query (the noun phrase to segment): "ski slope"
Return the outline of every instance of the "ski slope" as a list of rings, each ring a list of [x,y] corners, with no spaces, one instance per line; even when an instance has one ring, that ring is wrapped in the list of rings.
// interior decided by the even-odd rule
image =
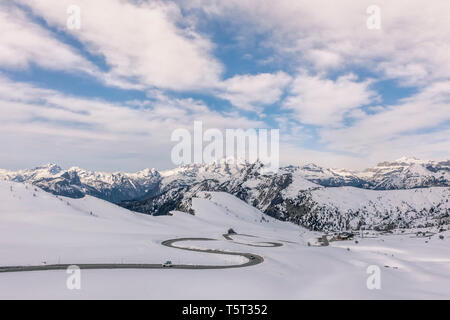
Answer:
[[[175,244],[182,247],[238,252],[251,252],[264,258],[264,263],[244,268],[220,270],[189,270],[167,269],[141,270],[82,270],[81,290],[70,290],[65,286],[68,276],[64,270],[17,273],[0,273],[0,299],[232,299],[308,299],[312,298],[343,299],[450,298],[450,261],[449,230],[427,238],[416,237],[415,234],[379,235],[354,241],[332,242],[329,247],[307,246],[321,234],[311,232],[292,224],[272,219],[231,195],[223,193],[199,193],[192,203],[195,215],[177,212],[170,216],[155,217],[134,213],[97,198],[70,199],[51,195],[31,185],[0,181],[0,266],[99,263],[162,263],[168,260],[178,264],[195,265],[234,265],[243,263],[242,257],[181,250],[160,245],[166,239],[187,238],[211,238],[217,241],[186,241]],[[369,290],[366,285],[368,268],[371,264],[381,267],[381,290]],[[222,237],[230,227],[240,235],[232,235],[232,241]],[[278,247],[262,245],[269,242],[283,243]]]

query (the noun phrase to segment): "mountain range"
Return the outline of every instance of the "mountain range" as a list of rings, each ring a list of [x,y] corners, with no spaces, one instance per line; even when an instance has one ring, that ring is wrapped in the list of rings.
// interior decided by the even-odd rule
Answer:
[[[448,200],[450,196],[450,161],[425,161],[414,158],[402,158],[395,161],[380,163],[375,167],[360,171],[324,168],[313,164],[302,166],[288,166],[280,168],[279,172],[271,174],[261,174],[262,164],[257,162],[252,164],[243,162],[233,166],[223,162],[206,165],[195,164],[182,166],[172,170],[160,171],[148,169],[135,173],[109,173],[89,171],[75,167],[65,170],[54,164],[27,170],[14,171],[0,170],[0,180],[31,183],[53,194],[76,198],[90,195],[109,201],[138,212],[155,215],[164,215],[173,210],[179,210],[195,214],[191,206],[192,198],[205,191],[218,191],[230,193],[252,205],[268,215],[281,220],[291,221],[313,230],[357,230],[363,228],[386,230],[397,227],[404,228],[444,224],[449,218],[450,208]]]

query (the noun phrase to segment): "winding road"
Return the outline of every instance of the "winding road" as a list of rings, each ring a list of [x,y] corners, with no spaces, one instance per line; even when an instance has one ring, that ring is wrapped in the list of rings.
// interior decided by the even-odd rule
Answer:
[[[71,266],[76,266],[83,270],[95,270],[128,269],[203,269],[227,269],[248,267],[262,263],[265,259],[258,255],[250,253],[233,252],[214,249],[205,249],[189,248],[178,246],[174,246],[174,243],[186,241],[216,241],[216,239],[202,238],[180,238],[178,239],[172,239],[164,241],[160,244],[164,246],[181,250],[217,254],[236,256],[240,256],[246,258],[248,261],[242,264],[234,265],[191,265],[175,264],[170,267],[164,267],[163,264],[110,264],[105,263],[97,264],[60,264],[50,265],[28,266],[10,266],[0,267],[0,273],[22,272],[43,271],[66,270]],[[235,242],[237,243],[249,246],[262,247],[279,247],[284,244],[273,242],[260,242],[254,245],[245,243]],[[227,240],[234,241],[230,235],[223,235]]]
[[[257,242],[257,244],[253,244],[238,242],[233,239],[230,234],[223,234],[223,237],[228,240],[233,241],[238,244],[240,244],[255,247],[279,247],[283,246],[283,244],[275,242]],[[256,238],[255,236],[242,234],[233,234],[236,235],[249,237]]]

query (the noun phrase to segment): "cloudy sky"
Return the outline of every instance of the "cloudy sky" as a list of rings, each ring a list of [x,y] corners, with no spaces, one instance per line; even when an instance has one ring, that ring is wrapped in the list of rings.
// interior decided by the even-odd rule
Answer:
[[[348,0],[277,0],[189,0],[167,1],[137,0],[0,0],[0,167],[10,169],[28,167],[54,162],[66,167],[77,166],[98,170],[138,170],[146,167],[173,168],[170,158],[172,131],[178,128],[192,128],[194,120],[201,120],[209,128],[279,128],[281,136],[281,163],[299,164],[312,162],[332,167],[359,168],[370,166],[380,161],[409,156],[436,160],[450,158],[450,2],[446,0]],[[367,9],[374,4],[380,9],[381,29],[368,28],[367,21],[373,12]],[[80,29],[70,28],[74,11],[69,10],[73,4],[81,9]]]

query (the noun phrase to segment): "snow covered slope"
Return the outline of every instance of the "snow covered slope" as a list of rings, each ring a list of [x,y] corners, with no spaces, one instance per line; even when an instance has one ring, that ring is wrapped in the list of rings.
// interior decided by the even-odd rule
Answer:
[[[198,197],[192,199],[193,215],[174,211],[172,216],[156,217],[134,213],[102,200],[88,196],[82,199],[72,199],[51,195],[29,184],[0,182],[0,266],[15,265],[40,265],[58,263],[76,264],[89,263],[161,263],[169,259],[178,264],[240,264],[239,257],[187,251],[162,246],[161,241],[181,237],[204,237],[216,239],[216,241],[184,241],[176,245],[190,248],[227,250],[235,252],[250,252],[264,257],[264,262],[252,267],[222,270],[183,270],[177,269],[121,270],[81,270],[81,290],[69,290],[66,286],[68,275],[65,270],[16,273],[0,273],[0,299],[308,299],[315,298],[338,299],[450,298],[450,281],[448,275],[450,271],[450,231],[442,231],[424,238],[412,233],[396,235],[379,235],[375,233],[357,241],[332,242],[328,247],[307,246],[308,242],[320,235],[290,223],[270,218],[230,194],[210,192],[199,192]],[[368,266],[380,267],[381,290],[369,290],[366,284]],[[225,239],[222,234],[231,227],[240,234],[231,236],[232,240]],[[275,247],[267,245],[268,241],[283,245]]]
[[[201,212],[209,212],[196,217],[183,213],[176,213],[175,216],[153,217],[132,212],[105,201],[89,196],[79,199],[73,199],[60,196],[55,196],[29,184],[0,181],[0,253],[0,265],[43,264],[70,263],[80,261],[84,263],[114,262],[139,263],[161,263],[166,258],[170,257],[166,247],[161,246],[160,242],[171,238],[208,236],[219,237],[230,228],[252,233],[256,230],[265,230],[265,223],[254,223],[261,218],[262,213],[230,195],[218,195],[213,207],[220,206],[221,210],[216,210],[214,215],[209,214],[210,201],[200,200],[196,208]],[[295,233],[299,227],[272,219],[271,225]],[[197,260],[194,255],[192,261],[182,258],[193,255],[182,251],[179,260],[185,263],[205,262],[207,260]],[[233,214],[223,209],[225,201],[234,207]],[[222,261],[220,255],[215,263]]]
[[[381,191],[367,190],[351,187],[342,187],[340,188],[320,188],[302,193],[296,198],[288,200],[290,207],[281,207],[282,210],[298,223],[311,229],[324,231],[331,230],[337,231],[366,229],[381,230],[387,231],[396,228],[430,227],[434,226],[438,227],[443,224],[450,223],[450,188],[427,188],[408,190],[399,190]]]

